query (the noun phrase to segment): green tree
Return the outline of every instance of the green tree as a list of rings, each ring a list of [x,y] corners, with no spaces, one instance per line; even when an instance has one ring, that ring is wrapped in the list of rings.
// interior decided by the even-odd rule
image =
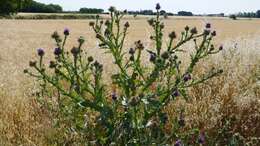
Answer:
[[[259,18],[260,18],[260,11],[259,9],[256,13],[256,17]]]
[[[14,13],[18,12],[17,11],[17,1],[15,0],[0,0],[0,14],[4,15],[8,15]]]

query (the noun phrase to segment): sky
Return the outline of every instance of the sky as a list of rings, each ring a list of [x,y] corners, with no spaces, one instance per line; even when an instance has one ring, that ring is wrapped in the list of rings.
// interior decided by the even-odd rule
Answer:
[[[101,8],[107,10],[111,6],[115,6],[117,9],[122,10],[126,9],[129,10],[135,10],[154,9],[155,3],[160,3],[162,8],[168,12],[172,12],[175,13],[182,10],[186,11],[190,11],[196,14],[206,14],[221,13],[230,14],[240,12],[254,12],[260,9],[260,0],[36,0],[36,1],[48,4],[51,3],[58,4],[62,6],[64,10],[78,10],[83,7],[94,8]]]

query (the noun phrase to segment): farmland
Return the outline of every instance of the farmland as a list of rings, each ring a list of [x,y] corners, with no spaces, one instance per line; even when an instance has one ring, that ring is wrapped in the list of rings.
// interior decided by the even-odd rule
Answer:
[[[259,130],[253,128],[260,128],[259,120],[260,92],[259,82],[260,72],[260,19],[250,19],[231,20],[227,18],[193,17],[170,17],[164,20],[165,26],[164,32],[167,34],[174,30],[178,36],[187,24],[191,27],[196,26],[199,31],[203,29],[206,23],[210,23],[217,32],[217,36],[213,42],[217,45],[224,45],[224,51],[209,59],[202,60],[200,68],[196,68],[197,75],[213,66],[216,66],[224,69],[224,74],[219,76],[204,84],[196,86],[189,91],[194,98],[187,103],[180,99],[175,102],[167,109],[169,113],[178,113],[172,107],[178,107],[182,105],[189,108],[186,109],[186,115],[191,123],[197,126],[202,124],[207,129],[213,129],[212,125],[217,124],[222,115],[228,117],[229,112],[236,114],[242,118],[239,122],[239,126],[233,129],[244,134],[244,137],[260,136]],[[24,74],[23,70],[28,67],[28,62],[32,59],[38,58],[35,53],[37,48],[45,48],[46,54],[50,54],[45,61],[47,62],[54,57],[52,55],[55,44],[50,35],[55,31],[62,33],[64,28],[69,28],[71,34],[67,43],[67,49],[70,50],[76,43],[79,36],[83,36],[86,40],[83,48],[91,55],[99,61],[104,64],[104,69],[106,73],[104,77],[107,84],[111,83],[109,78],[116,68],[112,67],[113,61],[109,55],[104,53],[104,51],[98,48],[98,43],[93,32],[89,26],[90,20],[0,20],[0,145],[16,145],[20,144],[31,145],[45,145],[46,139],[51,137],[50,117],[36,104],[33,92],[37,87],[36,82]],[[125,51],[134,46],[134,41],[141,40],[147,48],[154,46],[153,42],[149,38],[152,31],[147,22],[147,17],[138,17],[135,19],[129,16],[122,21],[129,21],[130,25],[126,43]],[[252,121],[243,121],[252,115],[252,120],[258,120],[258,125]],[[191,43],[183,47],[188,51],[193,47]],[[189,56],[183,56],[183,62],[189,61]],[[167,35],[163,40],[167,43]],[[225,111],[229,106],[231,111]],[[251,112],[246,115],[245,111]],[[256,125],[252,126],[253,122]],[[256,132],[253,134],[249,132]]]

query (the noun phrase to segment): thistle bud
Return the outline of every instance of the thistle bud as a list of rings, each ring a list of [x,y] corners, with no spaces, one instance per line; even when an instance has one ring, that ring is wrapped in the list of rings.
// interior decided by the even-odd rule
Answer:
[[[76,56],[80,53],[80,49],[75,47],[74,46],[71,50],[71,53],[75,56]]]
[[[129,54],[133,55],[134,53],[135,55],[135,50],[132,48],[129,49]]]
[[[24,71],[23,71],[25,74],[28,73],[28,69],[24,69]]]
[[[105,23],[106,26],[109,26],[110,25],[110,21],[108,20],[106,20]]]
[[[166,60],[167,59],[169,58],[169,52],[164,52],[161,56],[162,58]]]
[[[213,36],[216,36],[216,31],[214,31],[210,34]]]
[[[210,49],[210,51],[213,51],[215,49],[213,44],[211,44]]]
[[[88,62],[93,62],[94,60],[92,56],[90,56],[87,58]]]
[[[185,31],[189,31],[189,26],[187,26],[183,29],[185,29]]]
[[[55,31],[52,35],[51,37],[54,39],[59,39],[60,37],[57,31]]]
[[[223,46],[222,44],[219,48],[220,51],[223,50]]]
[[[62,53],[62,49],[58,47],[59,48],[55,48],[54,51],[54,55],[58,56]]]
[[[70,32],[68,28],[65,28],[64,31],[64,35],[67,36],[71,33]]]
[[[83,36],[80,36],[78,40],[79,44],[83,45],[82,44],[86,41],[85,40]]]
[[[190,32],[192,34],[197,34],[198,32],[196,27],[195,27],[191,29]]]
[[[211,28],[211,24],[210,23],[206,23],[206,26],[205,24],[206,29],[210,29]]]
[[[161,30],[162,28],[163,30],[165,26],[162,22],[160,25]]]
[[[124,26],[125,26],[125,28],[131,27],[130,26],[129,22],[126,22]]]
[[[151,26],[153,26],[154,23],[154,19],[152,18],[148,20],[148,24]]]
[[[98,39],[102,39],[102,35],[100,34],[96,34],[96,38]]]
[[[169,38],[174,39],[176,38],[176,34],[174,30],[173,33],[172,31],[169,35]]]
[[[29,66],[31,67],[35,67],[37,62],[35,61],[29,61]]]
[[[157,9],[155,10],[160,10],[161,8],[160,4],[158,3],[157,3],[155,8]]]
[[[95,24],[95,22],[91,21],[90,23],[89,21],[89,26],[94,26]]]
[[[129,59],[131,60],[129,61],[134,61],[134,59],[135,59],[133,55],[131,55]]]
[[[54,61],[50,61],[49,68],[51,68],[51,69],[56,67],[57,65]]]
[[[108,8],[109,12],[111,12],[111,13],[116,11],[116,8],[113,6],[112,5],[109,9]]]
[[[43,57],[45,53],[43,49],[42,48],[38,48],[40,49],[37,49],[38,56],[42,57],[42,55]]]

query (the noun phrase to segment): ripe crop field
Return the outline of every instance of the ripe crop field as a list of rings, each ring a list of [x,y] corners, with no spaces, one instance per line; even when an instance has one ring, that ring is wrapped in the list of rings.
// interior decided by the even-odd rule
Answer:
[[[222,68],[224,70],[223,74],[214,78],[209,81],[191,88],[189,92],[192,98],[187,102],[180,97],[165,109],[168,113],[172,113],[172,120],[179,113],[178,109],[184,108],[187,121],[187,128],[192,126],[201,127],[211,135],[216,135],[214,130],[222,126],[221,120],[235,117],[237,120],[229,125],[233,132],[238,134],[249,142],[255,137],[260,137],[260,122],[259,124],[260,116],[260,19],[247,19],[231,20],[226,18],[194,17],[170,17],[161,21],[165,22],[165,35],[163,41],[167,43],[168,39],[167,34],[174,30],[178,38],[186,25],[191,27],[196,26],[199,31],[203,30],[206,23],[210,23],[213,30],[216,30],[217,36],[213,39],[216,46],[224,45],[223,51],[216,55],[210,58],[206,58],[200,63],[200,67],[195,69],[196,75],[200,75],[204,72],[212,67]],[[37,58],[36,49],[43,47],[48,55],[44,60],[47,64],[53,58],[52,54],[55,47],[55,43],[51,37],[52,33],[56,30],[62,34],[64,28],[70,28],[70,36],[66,45],[66,49],[70,50],[73,46],[77,45],[77,40],[79,36],[83,36],[86,41],[82,48],[104,65],[105,74],[103,75],[108,86],[111,82],[109,78],[113,73],[117,71],[115,67],[111,67],[113,64],[113,60],[109,54],[104,54],[104,50],[98,49],[98,42],[93,31],[89,26],[90,20],[0,20],[0,145],[45,145],[52,140],[53,135],[57,136],[57,131],[53,130],[50,122],[52,118],[35,100],[34,92],[37,87],[36,82],[24,74],[23,70],[28,67],[28,62],[33,59]],[[149,39],[152,31],[147,22],[147,17],[138,17],[134,19],[130,17],[126,17],[123,21],[129,21],[130,25],[126,43],[125,51],[134,46],[134,41],[141,40],[146,48],[154,46],[153,42]],[[188,52],[193,48],[193,43],[182,46]],[[190,57],[183,55],[181,59],[184,63],[189,61]],[[143,58],[149,58],[144,55]]]

